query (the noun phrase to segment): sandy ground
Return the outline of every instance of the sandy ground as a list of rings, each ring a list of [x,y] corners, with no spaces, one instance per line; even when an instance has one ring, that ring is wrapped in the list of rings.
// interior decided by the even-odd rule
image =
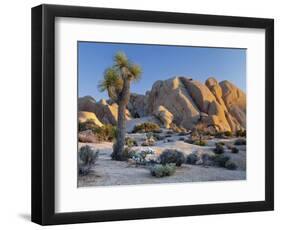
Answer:
[[[240,150],[238,154],[232,154],[228,149],[225,154],[230,156],[231,158],[238,166],[238,170],[228,170],[224,168],[199,166],[183,164],[182,166],[177,168],[175,174],[171,176],[162,178],[157,178],[150,175],[149,167],[131,165],[127,162],[112,161],[110,156],[112,149],[112,143],[103,142],[105,143],[92,144],[87,143],[100,151],[99,158],[89,175],[78,177],[78,187],[93,186],[118,185],[141,184],[169,183],[186,182],[220,181],[231,180],[246,180],[246,151],[245,146],[238,147]],[[149,147],[157,152],[167,148],[175,148],[187,154],[189,154],[196,149],[200,149],[205,152],[212,154],[212,147],[214,143],[221,140],[211,140],[206,147],[202,147],[188,144],[178,140],[179,136],[173,136],[174,142],[165,143],[162,141],[157,142],[157,146]],[[230,142],[234,140],[229,139],[223,141]],[[79,143],[79,146],[86,145],[83,143]]]

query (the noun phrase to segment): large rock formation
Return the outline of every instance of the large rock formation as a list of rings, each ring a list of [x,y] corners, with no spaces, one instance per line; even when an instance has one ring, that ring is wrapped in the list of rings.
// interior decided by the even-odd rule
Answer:
[[[168,111],[165,107],[161,105],[162,106],[160,106],[154,111],[153,112],[153,116],[154,114],[157,118],[161,119],[160,120],[163,124],[165,128],[170,128],[171,123],[172,124],[174,117],[172,113]]]
[[[78,107],[79,111],[85,111],[94,113],[99,120],[104,124],[110,124],[115,125],[117,124],[118,112],[118,105],[115,103],[111,104],[111,105],[106,102],[106,100],[102,100],[98,103],[93,100],[89,97],[82,97],[84,98],[79,98],[78,103]],[[126,114],[126,118],[127,120],[131,119],[131,116],[129,111],[127,109]]]
[[[164,106],[174,117],[174,121],[177,125],[182,126],[186,128],[192,128],[196,124],[200,117],[200,111],[189,94],[179,77],[175,77],[164,81],[156,81],[153,85],[148,98],[148,110],[149,114],[153,114],[153,110],[154,112],[160,106]]]
[[[235,85],[228,81],[222,81],[221,83],[220,81],[220,86],[222,89],[222,96],[226,106],[227,107],[229,112],[239,123],[242,127],[246,129],[246,96],[244,92],[235,86]]]
[[[132,93],[127,107],[126,116],[127,120],[139,117],[138,122],[140,122],[144,119],[153,116],[158,118],[167,129],[173,125],[187,129],[192,129],[200,121],[204,122],[207,126],[211,126],[220,131],[236,131],[242,129],[246,129],[246,96],[244,92],[228,81],[223,81],[219,83],[214,77],[208,78],[204,84],[198,81],[188,78],[180,76],[165,80],[156,81],[153,85],[151,91],[147,92],[146,95],[141,95]],[[94,113],[99,121],[104,124],[109,123],[114,125],[117,123],[118,109],[118,105],[110,100],[102,100],[98,103],[91,97],[84,97],[79,99],[78,105],[79,111],[86,111]]]
[[[95,114],[96,113],[84,111],[79,111],[78,116],[79,123],[80,122],[84,122],[88,120],[90,120],[94,122],[94,124],[100,127],[104,125],[100,122],[100,121]]]
[[[209,78],[205,84],[198,81],[183,77],[176,77],[163,81],[159,81],[155,82],[149,95],[148,102],[148,108],[149,114],[154,114],[162,106],[173,115],[173,122],[177,125],[190,129],[200,120],[206,123],[206,125],[216,127],[217,130],[222,131],[234,131],[246,128],[246,111],[245,94],[239,89],[232,84],[226,81],[222,82],[219,84],[215,78]],[[202,117],[200,114],[206,114]]]
[[[148,96],[146,95],[142,95],[134,93],[131,93],[129,103],[127,107],[133,117],[135,117],[135,118],[147,116],[148,112],[147,105]]]
[[[246,119],[246,103],[245,106],[245,113],[244,111],[242,117],[240,120],[236,120],[238,116],[235,115],[235,109],[233,109],[233,113],[232,114],[229,110],[229,106],[226,106],[226,101],[229,105],[229,101],[226,98],[227,93],[231,94],[235,93],[230,91],[232,91],[230,88],[228,93],[225,92],[228,91],[225,89],[223,94],[223,90],[221,86],[215,78],[211,77],[206,80],[206,86],[208,87],[215,97],[217,101],[221,106],[224,110],[225,116],[231,129],[231,131],[236,131],[242,129],[246,129],[246,120],[242,120],[245,118]],[[236,90],[239,89],[232,84],[226,81],[225,82],[225,83],[222,82],[223,85],[227,85],[231,84],[232,88]],[[241,93],[241,96],[243,93],[244,100],[246,100],[246,96],[240,89]],[[234,103],[235,99],[233,94],[233,97],[234,101],[230,103]]]

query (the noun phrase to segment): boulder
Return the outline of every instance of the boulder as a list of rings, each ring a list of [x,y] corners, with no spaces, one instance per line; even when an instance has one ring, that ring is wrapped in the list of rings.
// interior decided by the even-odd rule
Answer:
[[[199,108],[200,112],[208,113],[208,111],[210,103],[211,103],[216,100],[214,96],[208,88],[207,86],[196,80],[187,80],[184,78],[182,78],[182,81],[187,90],[194,102],[197,106]]]
[[[240,89],[230,82],[228,81],[223,81],[219,83],[219,84],[222,90],[222,97],[227,108],[229,112],[236,120],[241,126],[242,129],[246,129],[246,94]]]
[[[102,124],[94,113],[85,111],[79,111],[78,114],[78,118],[79,122],[84,122],[88,120],[90,120],[94,122],[94,124],[100,127],[104,125]]]
[[[82,97],[84,98],[79,98],[78,103],[78,107],[79,111],[85,111],[94,113],[99,120],[100,121],[104,124],[110,124],[115,125],[117,124],[118,112],[118,106],[116,103],[108,104],[106,100],[101,100],[98,103],[90,98],[91,97]],[[131,116],[129,111],[127,109],[126,114],[126,118],[127,120],[131,119]]]
[[[240,113],[237,111],[235,112],[235,109],[232,110],[234,110],[232,114],[229,112],[229,108],[226,106],[223,95],[223,91],[220,85],[216,79],[212,77],[211,77],[207,79],[205,83],[206,85],[216,98],[217,102],[221,105],[224,110],[225,116],[228,123],[232,132],[233,130],[234,132],[243,128],[240,121],[236,118],[240,116],[237,114],[234,116],[232,115],[236,113]],[[226,93],[225,91],[224,95]]]
[[[178,126],[182,126],[186,128],[190,129],[196,124],[200,117],[200,111],[189,94],[182,82],[181,78],[176,77],[163,81],[159,80],[154,83],[148,97],[148,111],[150,115],[160,107],[158,106],[163,106],[174,116],[174,121]]]
[[[167,110],[164,106],[160,105],[154,112],[153,110],[153,116],[154,114],[157,118],[161,119],[160,120],[163,124],[165,128],[170,128],[171,123],[172,124],[174,117],[172,113]]]
[[[78,100],[78,110],[81,111],[91,111],[93,107],[93,106],[96,102],[96,101],[93,97],[89,96],[83,96],[85,97],[80,97]]]
[[[147,103],[148,97],[147,95],[141,95],[139,94],[133,93],[130,95],[130,99],[127,108],[130,112],[132,116],[132,117],[136,118],[143,117],[148,115],[147,107]]]

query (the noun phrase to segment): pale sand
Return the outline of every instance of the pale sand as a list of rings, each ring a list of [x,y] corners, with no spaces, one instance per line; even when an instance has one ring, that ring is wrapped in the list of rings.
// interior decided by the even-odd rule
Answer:
[[[92,144],[87,143],[100,151],[99,158],[88,176],[80,176],[78,179],[78,187],[93,186],[118,185],[150,184],[161,183],[195,182],[212,181],[239,180],[246,180],[246,152],[245,146],[239,147],[240,151],[238,154],[232,154],[228,149],[225,155],[229,155],[231,158],[238,166],[238,170],[228,170],[224,168],[212,167],[207,168],[202,166],[184,164],[180,167],[177,168],[175,174],[171,176],[162,178],[158,178],[151,176],[148,167],[131,165],[127,162],[113,161],[110,157],[112,150],[112,143],[103,142],[105,143]],[[149,147],[159,152],[164,149],[170,148],[174,148],[184,152],[185,154],[189,154],[196,149],[202,149],[204,152],[212,154],[212,140],[207,147],[202,147],[189,144],[179,141],[164,143],[162,141],[157,142],[157,146]],[[79,146],[86,145],[83,143],[79,143]],[[173,139],[179,139],[176,135]],[[224,140],[227,142],[232,140]]]

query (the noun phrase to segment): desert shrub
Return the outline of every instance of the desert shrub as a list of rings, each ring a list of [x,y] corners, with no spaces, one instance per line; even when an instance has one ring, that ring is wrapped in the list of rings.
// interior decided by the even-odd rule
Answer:
[[[125,140],[125,145],[127,145],[129,147],[138,146],[138,145],[137,141],[133,138],[129,137],[126,137]]]
[[[231,149],[231,152],[237,154],[235,153],[239,153],[239,149],[237,147],[233,146]]]
[[[230,170],[236,170],[238,166],[233,162],[229,160],[225,163],[225,168],[229,169]]]
[[[175,140],[173,139],[167,139],[167,142],[175,142]]]
[[[154,133],[153,136],[155,140],[160,141],[165,139],[165,136],[157,134],[158,133]]]
[[[79,154],[79,158],[78,167],[79,175],[87,175],[90,171],[91,167],[95,164],[96,160],[97,160],[99,151],[97,150],[93,150],[90,146],[86,145],[82,147],[81,147],[78,154]]]
[[[207,143],[205,142],[207,141],[201,140],[202,141],[198,140],[196,141],[194,141],[193,144],[196,145],[202,146],[206,146]]]
[[[182,166],[180,165],[185,162],[185,157],[183,153],[177,150],[173,149],[165,149],[160,156],[160,163],[162,164],[166,164],[175,163],[177,167],[178,166]]]
[[[175,134],[174,133],[174,131],[170,130],[169,130],[165,133],[169,135]]]
[[[216,143],[214,150],[213,148],[214,153],[219,154],[223,154],[224,152],[224,146],[218,143]]]
[[[204,135],[208,136],[213,134],[209,131],[204,131],[203,134]]]
[[[215,163],[219,166],[221,167],[225,167],[226,162],[231,158],[223,154],[219,154],[221,155],[216,155],[212,158]]]
[[[139,152],[133,151],[132,150],[129,154],[129,158],[131,158],[134,162],[135,160],[136,164],[144,165],[148,163],[151,163],[149,162],[151,161],[146,159],[148,155],[154,155],[155,153],[150,149],[146,149],[148,150],[143,150]]]
[[[96,161],[97,160],[99,151],[98,150],[94,150],[88,145],[84,145],[86,146],[82,146],[79,151],[79,158],[81,162],[85,165],[87,165],[94,164]]]
[[[96,125],[94,120],[90,119],[89,119],[84,122],[79,122],[78,127],[79,132],[89,130],[95,131],[94,130],[99,127]]]
[[[178,133],[178,136],[186,136],[187,134],[187,132],[182,132]]]
[[[150,169],[150,172],[152,176],[158,177],[162,177],[169,176],[173,175],[175,171],[175,165],[173,164],[159,165],[161,164],[157,164],[153,165]]]
[[[225,143],[223,142],[219,142],[217,143],[223,146],[225,146]]]
[[[246,139],[237,139],[236,141],[235,139],[234,145],[246,145]]]
[[[246,137],[246,130],[237,130],[236,132],[236,136],[239,137]]]
[[[183,137],[181,137],[177,140],[181,141],[185,141],[185,138]]]
[[[134,151],[129,147],[125,147],[127,148],[124,148],[122,155],[122,160],[126,160],[130,158],[131,158],[135,151]]]
[[[186,158],[186,163],[189,164],[193,164],[191,165],[197,164],[195,163],[199,160],[199,156],[195,153],[193,153],[189,154]]]
[[[189,144],[193,144],[195,142],[193,140],[189,139],[185,139],[184,142]]]
[[[232,132],[230,131],[225,131],[224,134],[225,136],[230,137],[232,136]]]
[[[173,136],[171,134],[167,134],[166,133],[165,138],[169,138]]]
[[[155,145],[155,141],[153,140],[148,140],[144,141],[142,144],[141,142],[141,146],[145,146],[143,147],[150,146],[154,146]]]
[[[152,130],[154,131],[152,132],[156,134],[163,133],[163,130],[161,129],[157,129],[159,130]]]
[[[97,138],[101,141],[114,141],[112,140],[116,139],[117,134],[117,130],[116,126],[110,125],[111,124],[106,124],[101,127],[99,127],[95,128],[93,132],[96,134]]]
[[[160,130],[160,128],[158,124],[150,122],[146,122],[135,126],[132,132],[134,133],[143,132],[141,133],[146,132],[154,132]]]
[[[148,132],[147,134],[146,132],[146,138],[149,139],[154,138],[154,134],[152,132]]]
[[[222,132],[217,132],[213,135],[217,138],[223,138],[224,137],[224,133]]]

